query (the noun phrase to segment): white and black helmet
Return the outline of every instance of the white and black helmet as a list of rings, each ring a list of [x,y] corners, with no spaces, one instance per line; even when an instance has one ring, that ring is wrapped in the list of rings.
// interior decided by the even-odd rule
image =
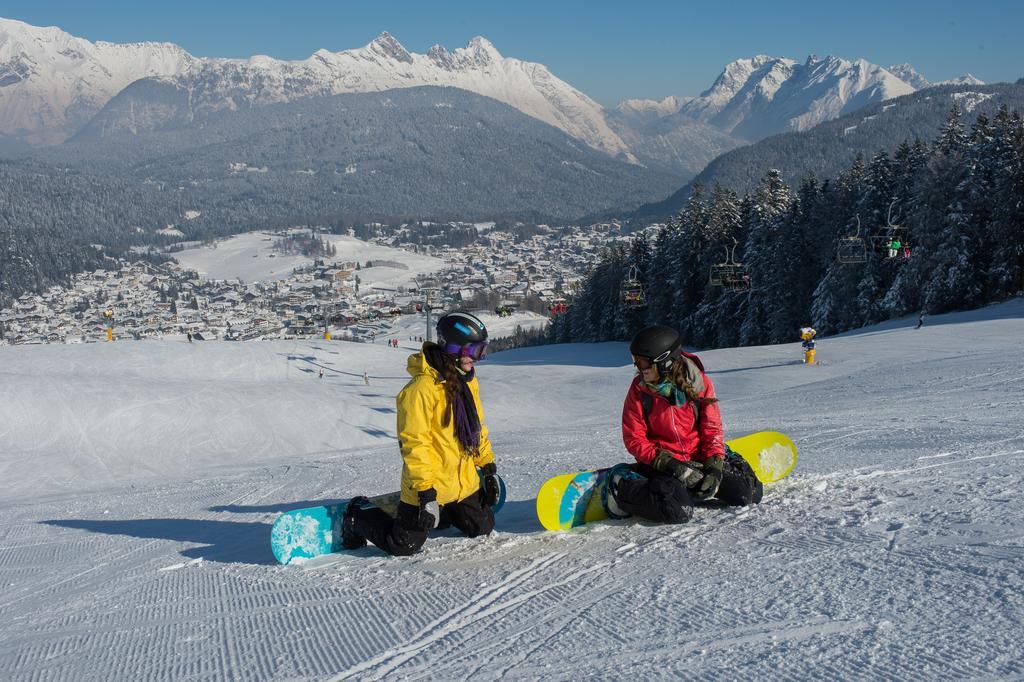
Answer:
[[[436,326],[437,338],[437,343],[442,346],[464,346],[472,344],[479,344],[487,341],[488,335],[487,329],[481,320],[475,316],[465,312],[457,311],[445,314],[438,321]]]

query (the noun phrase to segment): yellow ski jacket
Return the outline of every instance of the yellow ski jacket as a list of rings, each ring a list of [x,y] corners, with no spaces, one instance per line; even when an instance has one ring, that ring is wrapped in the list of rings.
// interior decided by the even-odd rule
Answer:
[[[436,491],[438,504],[442,505],[464,499],[478,491],[480,484],[477,467],[495,461],[479,396],[478,382],[475,377],[468,384],[480,419],[481,431],[478,455],[473,457],[465,453],[455,434],[454,421],[449,415],[444,380],[420,352],[409,356],[406,371],[413,377],[396,397],[397,417],[397,430],[403,461],[401,484],[401,499],[410,504],[419,506],[418,492],[432,488]]]

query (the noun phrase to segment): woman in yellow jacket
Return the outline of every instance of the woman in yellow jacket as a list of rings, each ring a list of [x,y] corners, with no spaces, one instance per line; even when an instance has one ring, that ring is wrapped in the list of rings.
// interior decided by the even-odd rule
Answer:
[[[442,522],[453,525],[470,537],[489,533],[494,525],[493,507],[499,495],[494,458],[483,416],[474,364],[484,358],[487,342],[487,329],[477,317],[463,312],[452,312],[441,317],[437,324],[437,343],[424,343],[421,352],[409,356],[407,370],[412,377],[397,397],[397,423],[402,459],[401,500],[394,518],[379,508],[368,506],[365,496],[354,498],[348,506],[342,524],[342,544],[347,549],[356,549],[370,542],[392,555],[411,555],[422,547],[430,531]]]

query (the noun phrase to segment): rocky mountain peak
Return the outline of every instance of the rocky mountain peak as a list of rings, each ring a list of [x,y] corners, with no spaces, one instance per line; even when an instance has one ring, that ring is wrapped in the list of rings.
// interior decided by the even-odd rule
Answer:
[[[367,47],[371,50],[393,60],[411,64],[413,60],[411,55],[397,39],[385,31],[375,38]]]

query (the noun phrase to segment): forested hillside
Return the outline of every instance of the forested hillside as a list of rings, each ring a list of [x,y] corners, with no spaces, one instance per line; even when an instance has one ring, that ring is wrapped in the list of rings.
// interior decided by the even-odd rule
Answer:
[[[938,136],[930,143],[905,141],[893,150],[879,150],[868,159],[860,155],[834,179],[822,180],[810,172],[794,189],[785,182],[783,170],[770,169],[753,192],[739,197],[734,189],[718,184],[708,193],[698,184],[683,209],[655,234],[639,233],[629,248],[610,251],[573,299],[569,313],[555,317],[548,340],[561,341],[627,340],[643,323],[660,322],[679,327],[688,346],[719,347],[794,341],[801,326],[810,324],[826,335],[921,311],[935,313],[976,307],[1024,292],[1024,125],[1019,114],[1003,106],[992,116],[982,111],[967,130],[959,107],[954,104]],[[644,306],[636,308],[625,301],[626,278],[634,265],[640,272]],[[711,284],[712,267],[731,260],[742,264],[722,285]],[[899,250],[889,250],[894,237],[900,241]],[[725,247],[735,244],[734,258],[730,258]]]
[[[452,88],[423,87],[387,92],[315,98],[212,116],[199,130],[173,127],[136,136],[125,132],[101,138],[92,126],[71,143],[36,154],[34,159],[0,161],[0,234],[17,243],[0,278],[0,295],[13,296],[58,281],[88,261],[88,244],[103,244],[116,252],[127,246],[168,243],[157,231],[173,225],[189,239],[208,239],[244,231],[307,224],[331,225],[354,218],[379,219],[395,216],[443,219],[479,219],[572,220],[596,208],[632,209],[648,198],[668,194],[674,183],[671,176],[612,158],[500,102]]]

